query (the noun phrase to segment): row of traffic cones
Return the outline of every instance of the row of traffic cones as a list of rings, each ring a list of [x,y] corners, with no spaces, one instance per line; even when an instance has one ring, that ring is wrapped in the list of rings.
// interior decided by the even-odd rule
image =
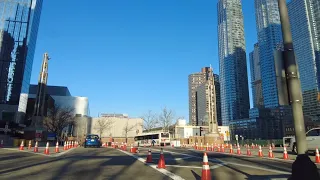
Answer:
[[[78,147],[79,145],[77,141],[73,142],[73,141],[70,142],[68,141],[64,143],[64,150],[67,150],[74,147]],[[49,149],[49,142],[47,142],[46,145],[44,152],[44,154],[45,154],[49,155],[50,154]],[[55,153],[59,153],[60,152],[59,149],[59,144],[60,143],[56,142]],[[36,141],[35,144],[34,148],[34,152],[38,153],[38,141]],[[19,150],[24,150],[24,141],[22,141],[20,145]],[[31,149],[31,141],[29,141],[28,148],[29,149]]]
[[[289,160],[289,156],[287,151],[286,146],[283,146],[283,159],[285,160]],[[269,148],[268,157],[270,158],[274,158],[274,154],[272,150],[273,149],[274,149],[273,145],[270,145]],[[315,161],[315,163],[320,163],[320,156],[318,148],[316,148]],[[263,157],[262,149],[261,146],[258,146],[259,150],[258,153],[258,157]],[[250,146],[247,146],[247,151],[246,155],[248,156],[252,156],[251,149],[250,151]],[[239,144],[237,147],[237,154],[240,155],[241,155],[241,150]],[[234,153],[233,150],[232,144],[231,143],[229,153],[232,154]],[[224,152],[224,149],[222,145],[222,150],[221,151],[219,145],[218,147],[218,152]],[[207,150],[208,152],[208,149]]]

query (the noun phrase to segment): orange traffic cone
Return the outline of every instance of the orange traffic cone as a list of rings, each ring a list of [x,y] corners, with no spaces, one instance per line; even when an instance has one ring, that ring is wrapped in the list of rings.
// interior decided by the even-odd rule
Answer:
[[[273,147],[269,146],[269,150],[268,157],[270,158],[274,158],[274,155],[272,151],[272,148]]]
[[[165,163],[165,161],[163,153],[163,149],[161,148],[160,154],[160,158],[159,159],[157,168],[162,169],[166,168]]]
[[[320,163],[320,158],[318,148],[316,148],[315,162],[316,163]]]
[[[261,146],[259,146],[258,156],[261,157],[263,157],[263,153],[262,152]]]
[[[212,143],[211,147],[211,151],[214,151],[214,147]]]
[[[24,150],[24,141],[22,140],[19,150]]]
[[[286,146],[284,146],[283,159],[285,160],[289,159],[287,151]]]
[[[203,160],[203,166],[202,171],[201,180],[211,180],[211,176],[210,169],[208,162],[208,158],[206,153],[204,153]]]
[[[31,140],[29,140],[28,149],[31,149]]]
[[[225,152],[224,147],[224,145],[222,145],[221,152],[225,153],[223,152]]]
[[[240,155],[241,155],[241,150],[239,144],[237,147],[237,154]]]
[[[207,142],[206,151],[209,151],[209,144]]]
[[[58,153],[59,153],[59,145],[58,140],[56,143],[55,152]]]
[[[232,154],[233,154],[233,147],[231,143],[230,145],[230,149],[229,153]]]
[[[46,147],[44,153],[45,154],[49,155],[49,142],[47,142]]]
[[[148,155],[146,161],[146,163],[152,163],[153,161],[152,160],[152,156],[150,148],[148,151]]]
[[[74,148],[74,141],[71,142],[71,147]]]
[[[34,152],[38,152],[38,141],[35,142]]]
[[[67,142],[65,140],[64,145],[64,146],[63,150],[67,150]]]
[[[131,153],[133,153],[133,148],[131,143],[130,152]]]
[[[252,155],[251,152],[249,144],[247,147],[247,156],[251,156]]]

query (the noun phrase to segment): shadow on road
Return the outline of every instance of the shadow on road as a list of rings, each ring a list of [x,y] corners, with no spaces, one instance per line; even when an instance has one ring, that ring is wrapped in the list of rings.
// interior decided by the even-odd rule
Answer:
[[[110,149],[92,150],[94,151],[89,150],[85,152],[77,152],[77,148],[74,154],[66,155],[58,157],[46,158],[45,157],[35,163],[29,163],[25,165],[19,167],[19,161],[24,161],[24,158],[29,156],[11,156],[0,159],[3,160],[14,158],[17,159],[16,165],[9,169],[2,171],[0,169],[0,176],[5,177],[10,176],[10,179],[24,179],[22,178],[33,176],[33,178],[41,177],[50,176],[50,179],[61,179],[67,177],[72,179],[76,177],[81,177],[80,179],[86,178],[87,179],[92,179],[91,177],[105,176],[102,179],[120,179],[121,175],[125,174],[129,167],[137,161],[137,160],[131,157],[121,153],[116,150]],[[43,167],[49,168],[51,172],[43,172]],[[104,168],[108,168],[109,170],[107,173]],[[113,171],[111,169],[117,167]]]

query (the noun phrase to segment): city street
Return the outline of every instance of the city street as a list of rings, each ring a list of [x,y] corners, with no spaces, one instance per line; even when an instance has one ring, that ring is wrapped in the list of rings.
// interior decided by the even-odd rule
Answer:
[[[144,179],[146,180],[151,179],[155,180],[160,179],[201,179],[203,152],[180,148],[164,148],[164,154],[166,165],[166,169],[160,169],[156,168],[159,159],[160,147],[151,148],[153,163],[144,163],[148,153],[148,148],[139,148],[139,153],[133,154],[119,149],[105,148],[86,148],[80,147],[56,157],[52,156],[48,157],[25,152],[15,151],[4,149],[0,149],[0,173],[1,179]],[[208,155],[212,179],[230,179],[234,180],[241,179],[287,179],[291,173],[291,162],[277,161],[255,157],[235,156],[231,156],[227,154],[209,152]]]

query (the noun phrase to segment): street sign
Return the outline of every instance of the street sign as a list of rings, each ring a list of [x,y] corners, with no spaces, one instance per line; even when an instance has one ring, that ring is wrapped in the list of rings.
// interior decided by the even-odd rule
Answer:
[[[47,140],[55,140],[56,136],[56,134],[54,133],[48,133],[47,136]]]

